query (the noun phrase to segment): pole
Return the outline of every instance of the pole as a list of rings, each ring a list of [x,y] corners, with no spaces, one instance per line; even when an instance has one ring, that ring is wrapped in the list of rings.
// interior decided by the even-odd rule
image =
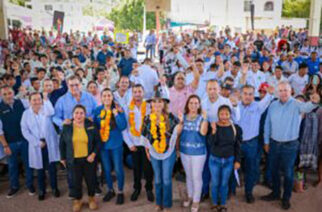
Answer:
[[[250,10],[251,16],[251,27],[253,31],[254,29],[254,20],[255,6],[253,1],[251,1],[251,6]]]
[[[311,46],[318,46],[319,40],[320,21],[321,15],[321,0],[311,0],[310,12],[309,27],[309,41]]]
[[[144,36],[146,32],[146,7],[144,3],[143,10],[143,31],[142,35]]]
[[[156,37],[158,38],[159,37],[160,25],[160,11],[158,10],[157,9],[155,13],[156,17]]]
[[[6,5],[6,1],[8,0],[2,0],[2,1],[0,0],[0,39],[8,39],[8,31],[7,20]]]

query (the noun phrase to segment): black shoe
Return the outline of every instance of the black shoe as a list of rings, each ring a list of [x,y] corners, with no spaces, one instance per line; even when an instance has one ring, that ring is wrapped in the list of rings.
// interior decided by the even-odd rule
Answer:
[[[118,205],[122,205],[124,202],[124,194],[123,193],[119,193],[117,196],[116,204]]]
[[[255,199],[253,195],[251,194],[246,194],[246,202],[250,204],[255,202]]]
[[[154,196],[153,192],[149,190],[148,192],[147,190],[147,200],[151,202],[155,201],[154,200]]]
[[[60,197],[60,192],[58,188],[52,190],[52,195],[57,198]]]
[[[137,200],[139,195],[140,195],[140,190],[135,190],[131,196],[131,201],[136,201]]]
[[[261,200],[267,201],[271,201],[280,200],[280,196],[279,195],[275,195],[272,191],[271,193],[265,196],[263,196],[262,195]]]
[[[29,189],[29,193],[27,193],[31,196],[34,196],[36,192],[35,193],[35,189],[32,185],[32,187],[28,188]]]
[[[20,189],[15,189],[11,188],[8,193],[6,197],[9,199],[15,196],[19,190]]]
[[[74,194],[71,192],[69,192],[68,199],[70,200],[74,200],[75,198]]]
[[[282,200],[282,209],[287,210],[291,207],[291,205],[289,201],[287,200]]]
[[[103,201],[106,202],[110,201],[115,195],[115,194],[114,190],[109,190],[111,191],[107,191],[109,192],[104,196]]]
[[[102,193],[102,191],[99,187],[98,185],[95,189],[95,196],[100,196]]]
[[[209,193],[205,193],[207,194],[202,194],[201,197],[200,202],[203,202],[207,200],[208,198],[209,200]]]
[[[39,201],[43,201],[45,198],[45,193],[42,193],[38,195],[38,199]]]
[[[218,212],[227,212],[227,208],[225,206],[221,206],[218,208]]]

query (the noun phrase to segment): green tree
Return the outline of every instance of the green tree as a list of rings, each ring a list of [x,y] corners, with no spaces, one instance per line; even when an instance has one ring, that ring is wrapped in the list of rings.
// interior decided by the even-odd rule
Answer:
[[[282,12],[282,16],[287,17],[305,18],[309,18],[310,14],[310,5],[311,1],[309,0],[285,0],[283,5]],[[322,29],[322,15],[321,14],[320,28],[320,32]],[[321,13],[322,14],[322,10]]]
[[[9,0],[10,3],[15,4],[21,6],[25,6],[26,0]]]
[[[135,30],[142,31],[143,29],[143,14],[145,1],[143,0],[127,0],[117,7],[112,9],[112,11],[108,14],[107,18],[113,21],[115,25],[115,28],[121,30]],[[147,29],[154,29],[155,27],[155,13],[151,12],[147,12],[146,15],[146,23]]]

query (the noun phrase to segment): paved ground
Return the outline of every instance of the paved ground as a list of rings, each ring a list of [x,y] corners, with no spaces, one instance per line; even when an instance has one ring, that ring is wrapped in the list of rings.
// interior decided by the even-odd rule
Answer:
[[[60,173],[59,176],[59,184],[62,195],[60,198],[53,198],[50,192],[46,195],[46,200],[42,202],[38,201],[37,196],[29,196],[26,189],[21,189],[17,196],[11,199],[6,199],[6,195],[9,182],[1,180],[0,183],[0,212],[51,212],[56,212],[71,211],[71,201],[67,199],[67,186],[65,176]],[[102,203],[102,197],[98,197],[97,200],[99,203],[99,211],[122,212],[147,212],[154,211],[154,204],[149,203],[146,199],[145,192],[142,192],[138,202],[133,202],[129,201],[132,190],[132,172],[127,169],[126,172],[125,199],[125,204],[121,206],[115,205],[115,198],[109,203]],[[270,203],[259,200],[260,196],[269,193],[268,189],[262,186],[256,186],[254,193],[256,200],[254,204],[250,205],[245,203],[243,197],[243,192],[241,188],[238,189],[237,196],[228,201],[228,210],[234,212],[246,212],[250,211],[255,212],[275,212],[282,211],[280,209],[279,202]],[[288,211],[293,212],[322,212],[322,188],[315,188],[310,185],[307,191],[301,194],[297,193],[294,194],[291,202],[293,207]],[[189,210],[181,208],[180,205],[179,190],[185,185],[174,180],[173,191],[174,205],[172,211],[179,212],[188,212]],[[201,205],[201,211],[210,211],[210,202],[206,202]],[[87,201],[87,197],[86,194],[82,200]],[[87,205],[83,211],[89,211]]]

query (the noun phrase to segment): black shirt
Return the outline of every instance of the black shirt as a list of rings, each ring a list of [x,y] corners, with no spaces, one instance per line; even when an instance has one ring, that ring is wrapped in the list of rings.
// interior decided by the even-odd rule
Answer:
[[[235,125],[236,131],[236,136],[234,135],[234,131],[232,126],[223,127],[217,125],[217,129],[215,134],[211,134],[211,130],[208,138],[208,142],[210,147],[210,153],[214,156],[218,157],[227,158],[231,156],[235,156],[235,161],[240,162],[240,144],[242,140],[242,129],[237,125]]]

